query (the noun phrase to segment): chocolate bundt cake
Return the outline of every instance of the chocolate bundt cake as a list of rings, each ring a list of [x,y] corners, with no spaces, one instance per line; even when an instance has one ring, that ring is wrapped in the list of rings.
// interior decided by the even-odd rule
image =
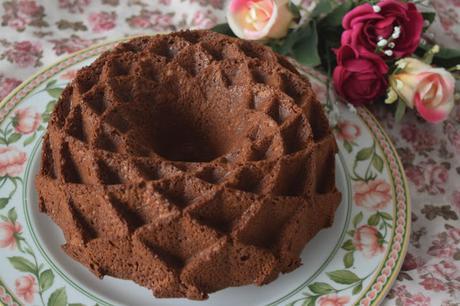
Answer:
[[[75,79],[64,90],[51,117],[43,143],[41,169],[36,180],[40,210],[49,215],[62,230],[66,240],[63,250],[100,277],[107,275],[131,280],[152,290],[156,297],[186,297],[192,299],[206,299],[207,294],[227,287],[251,284],[263,285],[272,281],[281,273],[289,272],[300,265],[299,255],[306,244],[320,230],[331,225],[341,196],[335,185],[335,155],[337,147],[326,117],[308,81],[285,59],[264,46],[207,31],[185,31],[171,34],[136,38],[120,44],[112,50],[103,54],[91,65],[80,70]]]

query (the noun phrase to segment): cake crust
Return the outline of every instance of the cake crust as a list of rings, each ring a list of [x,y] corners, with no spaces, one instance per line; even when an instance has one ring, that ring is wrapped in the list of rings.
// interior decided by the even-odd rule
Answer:
[[[152,290],[156,297],[184,297],[198,300],[207,298],[209,293],[229,287],[250,284],[262,285],[273,281],[279,274],[291,271],[301,265],[299,255],[308,241],[320,230],[331,225],[341,197],[335,186],[335,155],[337,147],[326,117],[308,81],[285,59],[264,46],[207,31],[185,31],[170,34],[135,38],[103,54],[91,65],[80,70],[63,92],[51,117],[42,150],[42,165],[36,180],[40,208],[62,229],[66,240],[64,251],[100,277],[107,275],[131,280]]]

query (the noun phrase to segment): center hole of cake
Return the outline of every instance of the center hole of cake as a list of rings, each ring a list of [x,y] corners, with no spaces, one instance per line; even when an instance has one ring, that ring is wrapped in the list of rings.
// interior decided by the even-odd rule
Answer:
[[[211,161],[225,154],[232,148],[235,138],[232,132],[232,122],[228,116],[217,111],[213,111],[196,108],[190,108],[182,104],[171,103],[169,104],[164,104],[156,109],[153,115],[151,133],[151,141],[150,145],[155,152],[166,159],[173,161],[198,162],[206,162]]]

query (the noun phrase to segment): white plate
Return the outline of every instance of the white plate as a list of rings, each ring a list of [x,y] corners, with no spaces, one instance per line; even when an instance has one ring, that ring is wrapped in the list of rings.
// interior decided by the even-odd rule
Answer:
[[[205,301],[191,301],[184,299],[155,299],[148,290],[129,281],[106,277],[100,281],[84,267],[67,256],[59,247],[64,241],[62,232],[47,216],[38,212],[37,198],[33,181],[39,166],[41,143],[47,120],[58,95],[77,69],[90,63],[102,52],[113,47],[116,41],[92,47],[72,55],[45,69],[21,85],[0,104],[0,175],[0,244],[0,301],[7,305],[29,304],[38,305],[158,305],[305,305],[324,304],[329,301],[341,305],[358,303],[363,305],[378,304],[386,293],[397,275],[407,248],[409,233],[410,212],[408,189],[400,161],[394,148],[375,118],[364,108],[355,113],[340,105],[340,120],[334,129],[339,146],[336,183],[343,196],[333,226],[320,232],[306,247],[302,254],[303,265],[295,271],[281,276],[273,282],[263,287],[249,286],[227,289],[214,293]],[[321,100],[333,99],[333,94],[326,95],[325,77],[313,71],[302,69],[309,77]]]

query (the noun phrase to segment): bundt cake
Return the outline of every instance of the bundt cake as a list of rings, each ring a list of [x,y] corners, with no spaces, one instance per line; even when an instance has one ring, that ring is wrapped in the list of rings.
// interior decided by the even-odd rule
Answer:
[[[250,284],[262,285],[273,281],[280,272],[288,272],[300,266],[299,255],[306,244],[321,229],[330,226],[341,197],[335,186],[335,155],[337,147],[326,117],[308,81],[286,59],[260,44],[236,39],[208,31],[184,31],[170,34],[134,38],[101,55],[94,63],[81,69],[63,92],[52,115],[43,141],[41,169],[36,179],[40,210],[48,215],[62,230],[66,240],[63,250],[99,277],[106,275],[131,280],[152,290],[156,297],[186,297],[190,299],[205,299],[209,293],[229,287]]]

